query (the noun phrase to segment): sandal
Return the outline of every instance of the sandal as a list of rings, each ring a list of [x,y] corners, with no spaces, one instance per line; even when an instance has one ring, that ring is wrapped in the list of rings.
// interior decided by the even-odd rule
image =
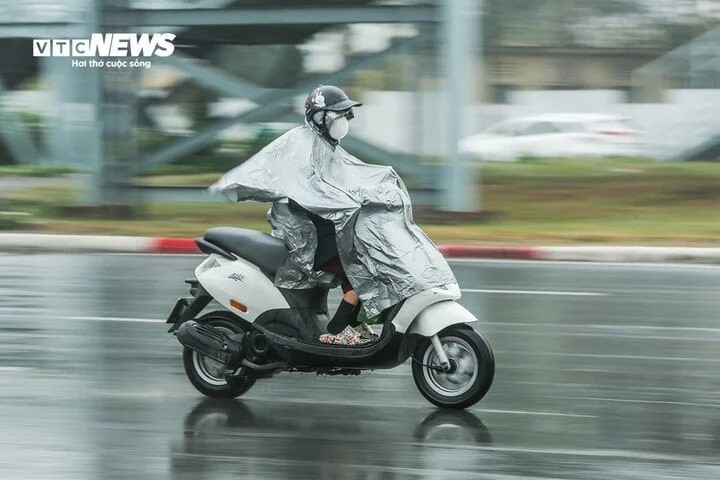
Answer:
[[[361,322],[356,326],[354,328],[359,335],[361,339],[366,339],[370,341],[376,341],[380,336],[374,332],[370,326],[366,323]]]
[[[350,326],[348,326],[338,334],[330,334],[330,333],[321,335],[319,339],[322,343],[351,346],[356,345],[361,345],[370,341],[369,339],[364,338]]]

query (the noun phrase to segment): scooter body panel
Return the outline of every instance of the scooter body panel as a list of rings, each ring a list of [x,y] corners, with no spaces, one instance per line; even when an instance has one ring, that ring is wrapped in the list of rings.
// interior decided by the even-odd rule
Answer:
[[[196,268],[195,273],[197,279],[204,289],[218,302],[226,308],[248,322],[253,322],[261,313],[274,309],[287,309],[291,307],[278,289],[272,282],[258,267],[243,259],[231,260],[212,254]],[[246,307],[246,312],[232,303],[231,299]]]
[[[245,321],[256,324],[269,338],[277,353],[291,365],[322,367],[369,368],[391,368],[406,360],[412,350],[407,348],[421,336],[430,337],[452,324],[476,322],[475,316],[454,301],[462,297],[459,287],[456,283],[429,289],[406,299],[392,319],[391,334],[380,344],[363,348],[317,345],[308,347],[301,339],[266,330],[263,319],[274,313],[301,311],[293,309],[281,292],[257,266],[243,259],[231,260],[216,254],[212,254],[195,269],[196,278],[202,287],[219,303]],[[247,307],[247,312],[237,308],[235,301]],[[319,311],[316,315],[327,315]],[[318,306],[310,310],[318,311]]]
[[[456,324],[477,322],[476,317],[464,307],[453,300],[445,300],[426,307],[415,319],[407,330],[407,334],[417,334],[426,337],[430,337],[438,333],[449,326]]]
[[[407,298],[398,312],[395,316],[392,321],[396,331],[400,333],[406,333],[417,317],[422,312],[431,305],[449,300],[453,301],[461,298],[461,293],[458,284],[449,284],[439,287],[434,287]],[[463,323],[461,322],[452,322],[455,323]]]

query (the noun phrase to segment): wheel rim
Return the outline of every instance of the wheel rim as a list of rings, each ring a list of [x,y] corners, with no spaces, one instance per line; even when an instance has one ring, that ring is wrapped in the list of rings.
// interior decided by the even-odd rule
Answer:
[[[205,382],[214,386],[223,386],[227,385],[224,372],[224,364],[197,352],[193,351],[192,354],[193,366],[199,377]],[[226,327],[219,326],[215,326],[215,328],[229,334],[234,334],[235,332]]]
[[[462,395],[471,389],[478,376],[479,368],[479,362],[476,353],[467,341],[457,337],[449,336],[440,338],[441,344],[449,359],[456,364],[452,373],[438,371],[427,367],[423,367],[423,374],[426,382],[433,391],[445,397],[456,397]],[[425,351],[422,362],[425,365],[440,366],[440,361],[434,348],[431,343]]]

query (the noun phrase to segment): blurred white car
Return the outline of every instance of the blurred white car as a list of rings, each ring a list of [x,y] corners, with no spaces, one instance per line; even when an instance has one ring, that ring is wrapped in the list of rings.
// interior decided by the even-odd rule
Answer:
[[[474,158],[485,161],[514,161],[523,156],[546,157],[573,157],[636,156],[643,155],[644,149],[640,132],[632,127],[627,118],[613,115],[585,114],[548,114],[516,118],[502,122],[493,126],[486,131],[463,139],[460,143],[460,150]]]

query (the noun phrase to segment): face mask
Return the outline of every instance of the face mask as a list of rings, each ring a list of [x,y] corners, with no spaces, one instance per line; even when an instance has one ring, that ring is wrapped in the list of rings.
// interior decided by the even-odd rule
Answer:
[[[336,140],[340,140],[346,136],[349,130],[349,122],[346,117],[342,116],[333,120],[329,128],[328,132],[331,137]]]

